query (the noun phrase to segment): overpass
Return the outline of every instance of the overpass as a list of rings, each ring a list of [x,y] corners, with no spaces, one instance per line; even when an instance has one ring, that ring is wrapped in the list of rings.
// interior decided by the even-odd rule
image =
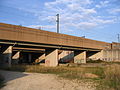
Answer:
[[[2,61],[8,62],[8,65],[11,66],[11,62],[12,62],[11,58],[12,56],[12,52],[15,50],[19,51],[22,50],[26,50],[21,48],[28,48],[27,50],[30,51],[37,51],[38,54],[39,52],[39,51],[44,53],[45,61],[45,65],[48,66],[57,66],[58,64],[58,58],[60,50],[64,51],[65,50],[71,51],[71,53],[74,53],[74,62],[82,58],[83,59],[86,61],[86,51],[89,52],[99,52],[104,49],[110,45],[110,43],[103,42],[89,39],[84,38],[80,37],[72,36],[63,34],[59,34],[54,32],[52,32],[36,29],[26,27],[15,25],[8,24],[2,23],[0,23],[0,45]],[[81,58],[81,52],[83,56]],[[6,59],[8,60],[3,60]],[[15,49],[16,48],[18,49]]]

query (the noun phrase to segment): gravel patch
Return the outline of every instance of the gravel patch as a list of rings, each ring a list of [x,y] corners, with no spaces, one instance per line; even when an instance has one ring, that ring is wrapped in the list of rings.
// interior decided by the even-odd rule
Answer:
[[[70,80],[65,80],[67,79],[60,78],[53,74],[48,74],[34,73],[18,72],[6,71],[0,70],[0,74],[4,76],[5,80],[4,82],[6,83],[6,86],[5,86],[1,89],[0,90],[94,90],[94,88],[88,87],[90,86],[86,84],[82,84],[74,82]]]

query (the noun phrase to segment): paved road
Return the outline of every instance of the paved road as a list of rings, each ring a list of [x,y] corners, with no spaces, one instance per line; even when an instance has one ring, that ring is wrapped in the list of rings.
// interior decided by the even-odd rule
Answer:
[[[89,85],[83,84],[79,84],[72,81],[60,78],[59,78],[55,75],[51,74],[47,74],[33,73],[17,72],[8,71],[4,71],[0,70],[0,74],[2,74],[5,78],[6,86],[1,89],[2,90],[93,90],[95,89],[91,89],[87,86]]]

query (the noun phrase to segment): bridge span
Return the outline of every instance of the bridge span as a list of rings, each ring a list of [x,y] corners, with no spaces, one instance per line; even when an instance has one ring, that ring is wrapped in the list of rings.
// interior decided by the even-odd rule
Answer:
[[[12,57],[17,58],[15,57],[20,58],[20,52],[22,53],[23,51],[28,52],[27,60],[31,62],[32,57],[30,56],[34,53],[30,53],[30,51],[32,51],[36,52],[33,56],[36,54],[38,54],[35,56],[39,59],[44,58],[46,67],[47,66],[56,66],[58,65],[58,61],[61,60],[66,57],[66,55],[66,54],[64,54],[69,52],[69,56],[67,53],[67,56],[71,57],[72,57],[72,60],[74,63],[80,61],[80,63],[83,59],[83,63],[87,63],[86,62],[87,57],[91,56],[99,52],[99,53],[104,49],[107,47],[107,49],[110,45],[110,43],[99,41],[89,39],[80,37],[72,36],[64,34],[60,34],[53,32],[46,31],[42,30],[25,27],[17,25],[6,24],[4,23],[0,23],[0,54],[1,58],[0,62],[3,63],[8,63],[5,65],[10,66],[11,66],[12,60],[13,62]],[[15,61],[19,61],[21,60],[17,60]],[[101,55],[100,53],[98,56]],[[25,52],[23,55],[24,56]],[[15,53],[16,51],[16,55]],[[40,54],[41,53],[43,54]]]

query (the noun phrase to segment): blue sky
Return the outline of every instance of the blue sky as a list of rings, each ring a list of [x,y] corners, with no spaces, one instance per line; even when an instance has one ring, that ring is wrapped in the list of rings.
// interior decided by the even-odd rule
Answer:
[[[117,42],[117,34],[120,34],[120,0],[0,0],[0,22],[11,24],[20,25],[33,28],[41,28],[44,30],[55,32],[56,32],[56,14],[59,13],[60,15],[60,33],[72,35],[81,37],[84,36],[91,39],[108,42]]]

